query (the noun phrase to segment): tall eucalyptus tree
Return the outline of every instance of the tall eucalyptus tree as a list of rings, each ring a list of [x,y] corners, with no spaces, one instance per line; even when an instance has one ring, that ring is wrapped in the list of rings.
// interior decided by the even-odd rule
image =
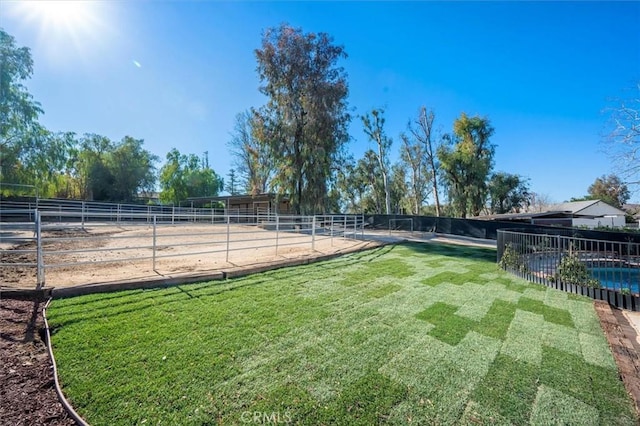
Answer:
[[[328,197],[329,180],[334,176],[333,166],[343,151],[343,147],[349,139],[347,128],[350,118],[347,109],[348,86],[346,73],[338,62],[347,56],[343,47],[334,44],[332,37],[325,33],[303,33],[302,29],[283,24],[279,27],[268,29],[263,36],[261,48],[255,51],[258,64],[257,69],[261,82],[260,91],[269,98],[267,105],[260,110],[265,132],[264,142],[268,144],[275,168],[274,185],[279,192],[290,196],[292,208],[298,213],[310,213],[323,211]]]

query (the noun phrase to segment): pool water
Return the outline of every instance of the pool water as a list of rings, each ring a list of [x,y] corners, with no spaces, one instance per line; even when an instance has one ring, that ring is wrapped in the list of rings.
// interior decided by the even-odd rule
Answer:
[[[640,269],[620,268],[589,268],[591,276],[599,280],[601,284],[604,288],[619,290],[629,288],[631,292],[636,294],[640,293]]]

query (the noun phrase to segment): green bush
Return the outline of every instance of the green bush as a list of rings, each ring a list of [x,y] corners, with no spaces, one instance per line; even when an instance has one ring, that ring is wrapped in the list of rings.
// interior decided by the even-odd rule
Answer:
[[[513,248],[511,243],[508,243],[505,247],[503,254],[500,260],[499,265],[502,269],[507,270],[522,272],[527,272],[527,267],[522,256]]]
[[[563,257],[556,272],[556,278],[561,282],[572,284],[581,285],[596,288],[600,288],[601,286],[599,281],[591,276],[585,264],[574,254],[570,254]]]

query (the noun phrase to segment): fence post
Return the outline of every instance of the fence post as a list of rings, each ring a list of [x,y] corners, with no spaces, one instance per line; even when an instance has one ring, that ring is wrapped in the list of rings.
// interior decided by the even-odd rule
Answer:
[[[559,235],[557,235],[557,258],[555,268],[556,272],[558,267],[561,261],[562,254],[561,243],[561,236]]]
[[[344,219],[343,228],[343,240],[346,239],[347,221],[347,217],[345,214],[343,218]]]
[[[330,231],[331,241],[331,245],[333,248],[333,243],[334,225],[334,217],[335,216],[331,215],[331,224]]]
[[[226,261],[228,264],[229,258],[230,238],[230,216],[228,211],[227,214],[227,227],[226,246]]]
[[[38,289],[44,287],[45,283],[45,277],[43,256],[42,247],[41,220],[40,212],[36,210],[35,214],[35,218],[36,248],[37,288]]]
[[[155,273],[156,269],[156,251],[157,231],[156,225],[157,223],[157,218],[155,214],[153,217],[153,241],[152,245],[153,245],[152,251],[153,263],[153,267],[152,269]]]
[[[312,251],[315,251],[315,237],[316,221],[316,217],[314,214],[312,221]]]
[[[275,252],[276,257],[278,254],[279,234],[279,215],[276,214],[276,235]]]
[[[81,206],[81,225],[83,232],[85,229],[85,217],[84,212],[85,214],[85,203],[86,202],[82,201]]]
[[[354,220],[354,230],[353,239],[356,239],[357,237],[357,216],[355,215],[353,216]]]
[[[175,222],[175,206],[172,206],[172,215],[171,220],[172,226]]]

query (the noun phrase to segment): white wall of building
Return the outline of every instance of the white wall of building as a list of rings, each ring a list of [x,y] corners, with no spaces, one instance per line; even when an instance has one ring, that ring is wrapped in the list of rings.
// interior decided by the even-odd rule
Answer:
[[[598,202],[576,212],[577,213],[582,215],[597,216],[597,217],[604,216],[621,216],[624,218],[625,213],[621,210],[614,207],[599,200]]]
[[[578,227],[582,226],[586,226],[590,228],[600,227],[613,227],[611,228],[624,227],[625,225],[625,219],[624,215],[618,215],[614,216],[609,216],[593,218],[594,219],[586,218],[573,218],[573,226]]]

